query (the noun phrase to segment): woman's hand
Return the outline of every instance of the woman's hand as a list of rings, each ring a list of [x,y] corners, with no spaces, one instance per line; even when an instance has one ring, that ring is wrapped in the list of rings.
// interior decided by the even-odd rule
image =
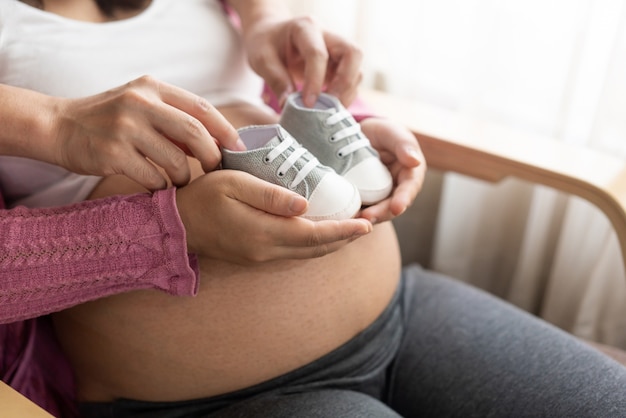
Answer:
[[[150,190],[154,190],[166,187],[169,181],[155,166],[161,167],[174,185],[184,185],[190,181],[190,170],[185,153],[193,155],[201,162],[203,170],[210,171],[218,165],[221,159],[220,146],[232,149],[245,149],[236,131],[216,109],[205,100],[184,90],[145,76],[118,88],[90,97],[75,99],[61,99],[54,113],[54,121],[56,134],[54,162],[75,173],[106,176],[114,174],[123,174]]]
[[[288,12],[279,3],[267,1],[251,2],[247,0],[240,1],[230,0],[241,18],[244,42],[251,67],[262,77],[276,95],[282,105],[287,96],[300,85],[305,105],[313,106],[319,94],[323,89],[339,98],[345,106],[349,105],[356,96],[357,89],[362,77],[361,71],[362,53],[357,46],[337,35],[324,30],[310,17],[290,18]]]
[[[340,221],[312,221],[298,216],[306,212],[307,202],[305,198],[284,188],[259,179],[247,173],[233,170],[217,170],[199,177],[188,185],[177,190],[177,206],[187,233],[188,250],[199,255],[241,264],[249,264],[280,259],[300,259],[318,257],[337,250],[357,238],[372,231],[372,224],[364,219],[352,219]]]
[[[422,187],[426,170],[426,163],[416,138],[409,130],[398,124],[387,119],[373,117],[361,121],[362,132],[369,138],[372,145],[380,154],[382,160],[390,171],[394,179],[395,186],[390,197],[378,203],[363,210],[359,216],[369,220],[374,223],[390,220],[404,212],[413,202]]]

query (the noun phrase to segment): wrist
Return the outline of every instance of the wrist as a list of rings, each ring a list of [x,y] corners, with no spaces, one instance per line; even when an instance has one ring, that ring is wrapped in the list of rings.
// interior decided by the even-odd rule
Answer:
[[[237,14],[239,18],[242,32],[245,35],[251,32],[257,32],[259,28],[265,27],[266,25],[288,19],[291,15],[288,9],[283,1],[273,0],[228,0],[227,2]]]
[[[0,126],[4,127],[0,133],[0,154],[30,158],[55,164],[54,154],[56,130],[54,120],[55,111],[59,99],[36,92],[11,86],[0,86]]]

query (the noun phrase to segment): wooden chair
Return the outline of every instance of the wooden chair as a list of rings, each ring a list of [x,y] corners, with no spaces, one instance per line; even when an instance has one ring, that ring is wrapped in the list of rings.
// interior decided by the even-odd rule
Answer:
[[[48,413],[0,380],[0,415],[4,418],[50,418],[54,417]]]
[[[550,138],[529,135],[495,124],[478,120],[433,106],[374,91],[363,91],[363,98],[375,111],[383,115],[389,115],[409,128],[416,136],[424,153],[430,170],[439,170],[443,172],[454,172],[492,182],[498,182],[508,177],[512,177],[547,186],[582,198],[593,204],[606,214],[617,234],[623,259],[626,264],[626,160],[590,149],[564,143]]]
[[[552,139],[526,135],[498,125],[477,120],[432,106],[373,91],[364,91],[362,97],[378,114],[390,116],[407,126],[417,136],[428,163],[429,169],[441,172],[455,172],[479,179],[495,182],[512,177],[547,186],[585,199],[604,212],[616,230],[624,261],[626,257],[626,161],[606,154],[566,144]],[[0,381],[0,416],[9,418],[50,417],[49,415]],[[422,250],[414,251],[410,248],[417,239],[411,233],[407,236],[406,232],[417,229],[399,228],[403,256],[414,259],[427,258]],[[396,223],[411,222],[421,225],[419,231],[432,232],[434,221],[415,219],[418,210],[413,209],[398,219]],[[626,365],[626,354],[614,348],[592,343],[599,349]],[[438,203],[435,199],[426,203],[435,209]]]
[[[362,98],[377,114],[386,115],[405,125],[415,134],[425,155],[430,173],[454,172],[486,181],[497,182],[513,177],[532,183],[547,186],[562,192],[581,197],[597,207],[606,215],[617,234],[623,261],[626,269],[626,159],[620,158],[587,148],[564,143],[548,137],[533,136],[499,125],[442,109],[438,107],[370,90],[362,91]],[[405,262],[414,261],[427,266],[430,256],[430,247],[419,246],[421,242],[432,242],[435,222],[422,214],[436,214],[439,202],[435,194],[435,199],[417,201],[413,208],[395,221]],[[592,341],[586,342],[626,366],[626,351]],[[440,190],[441,174],[430,185],[428,177],[424,187]]]

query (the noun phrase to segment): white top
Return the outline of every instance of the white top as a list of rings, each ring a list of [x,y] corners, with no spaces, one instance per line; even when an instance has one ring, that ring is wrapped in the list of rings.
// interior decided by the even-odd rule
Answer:
[[[216,106],[242,101],[261,105],[262,80],[249,68],[237,34],[218,0],[154,0],[143,12],[129,19],[104,23],[91,23],[70,19],[31,7],[17,0],[0,0],[0,83],[25,88],[58,97],[81,97],[96,94],[124,84],[143,75],[151,75],[158,79],[183,88],[203,97]],[[0,156],[0,186],[9,205],[44,206],[60,205],[83,200],[99,179],[91,176],[80,176],[48,164],[21,158]]]
[[[247,65],[238,34],[229,22],[220,2],[216,0],[153,0],[150,6],[138,15],[128,19],[104,23],[92,23],[73,20],[34,8],[16,0],[0,0],[0,83],[26,88],[54,96],[77,97],[95,94],[124,84],[143,75],[151,75],[158,79],[181,87],[204,97],[217,106],[239,101],[261,103],[262,82]]]

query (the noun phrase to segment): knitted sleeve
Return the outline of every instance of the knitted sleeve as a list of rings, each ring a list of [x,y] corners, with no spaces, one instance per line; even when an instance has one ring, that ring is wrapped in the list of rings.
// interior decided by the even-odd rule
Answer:
[[[84,202],[61,208],[29,209],[22,207],[9,210],[0,209],[0,323],[12,322],[53,312],[87,301],[127,291],[152,288],[160,289],[174,295],[196,295],[198,285],[197,258],[187,255],[185,231],[175,206],[175,189],[150,193],[116,197]]]

